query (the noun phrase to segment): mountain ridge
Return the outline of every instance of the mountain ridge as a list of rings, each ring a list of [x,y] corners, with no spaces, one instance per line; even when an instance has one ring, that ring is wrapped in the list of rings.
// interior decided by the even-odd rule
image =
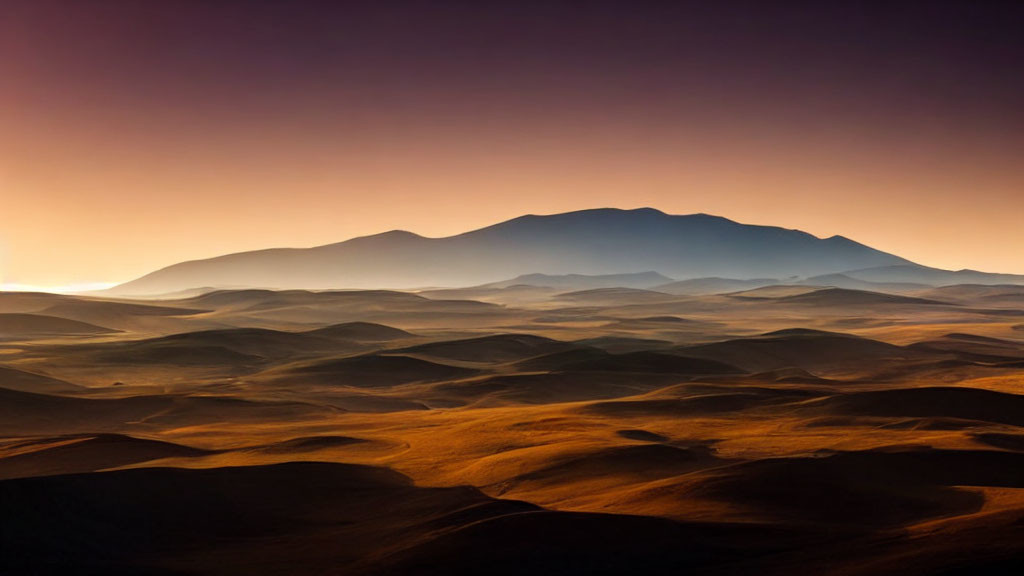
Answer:
[[[652,208],[629,210],[600,208],[549,215],[526,215],[452,236],[429,238],[408,231],[395,230],[310,248],[273,248],[235,253],[171,265],[111,289],[110,293],[152,295],[201,286],[245,286],[275,288],[407,288],[480,285],[526,274],[562,275],[567,274],[596,275],[634,274],[654,271],[670,278],[731,277],[803,277],[888,266],[918,267],[914,263],[838,235],[822,239],[800,230],[739,223],[724,217],[705,214],[671,215]]]

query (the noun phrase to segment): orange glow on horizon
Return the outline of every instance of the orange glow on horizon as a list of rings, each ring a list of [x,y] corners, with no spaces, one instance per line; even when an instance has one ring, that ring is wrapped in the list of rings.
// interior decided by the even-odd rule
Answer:
[[[125,2],[124,20],[88,17],[85,5],[64,2],[47,11],[28,1],[8,24],[0,23],[0,75],[7,83],[0,96],[0,283],[42,285],[123,282],[180,261],[260,248],[316,246],[398,228],[433,237],[456,234],[529,213],[543,214],[598,207],[652,207],[673,214],[710,213],[747,223],[797,228],[824,237],[838,234],[926,265],[1023,274],[1024,168],[1019,114],[990,106],[984,98],[954,106],[914,84],[902,86],[903,69],[867,69],[877,85],[864,86],[858,76],[833,78],[831,62],[790,62],[789,52],[765,56],[748,48],[695,65],[685,45],[671,65],[651,59],[664,53],[646,47],[647,35],[615,45],[602,34],[582,37],[591,50],[532,52],[526,42],[517,53],[487,43],[482,50],[508,68],[499,75],[484,67],[456,41],[479,41],[453,36],[451,51],[418,61],[415,52],[384,53],[371,35],[361,59],[334,78],[308,66],[301,51],[275,69],[262,51],[300,44],[307,34],[281,40],[278,26],[237,30],[218,12],[197,29],[183,28],[173,13],[135,11]],[[177,34],[209,43],[208,50],[179,55]],[[609,61],[620,49],[634,49],[647,60]],[[541,28],[529,31],[552,46],[561,37]],[[146,26],[172,37],[141,41]],[[664,32],[653,17],[638,29]],[[236,45],[220,42],[227,33],[240,35]]]

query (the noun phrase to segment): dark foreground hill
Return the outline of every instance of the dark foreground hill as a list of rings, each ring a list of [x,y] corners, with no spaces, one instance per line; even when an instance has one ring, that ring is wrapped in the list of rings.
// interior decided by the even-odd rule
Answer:
[[[243,574],[334,573],[373,575],[400,574],[538,574],[547,575],[721,573],[783,574],[803,565],[820,570],[822,553],[849,569],[844,573],[870,574],[839,543],[845,538],[857,537],[889,556],[909,558],[907,574],[938,574],[937,563],[950,559],[944,568],[972,569],[1020,567],[1005,556],[1007,543],[1020,536],[1020,524],[997,522],[988,531],[960,534],[965,538],[989,537],[991,554],[978,558],[952,558],[959,545],[955,540],[943,553],[944,531],[915,538],[822,530],[809,526],[789,528],[757,523],[698,523],[639,516],[549,511],[525,502],[493,499],[470,487],[425,488],[390,470],[366,466],[313,462],[198,470],[157,468],[0,481],[0,503],[6,514],[0,529],[0,570],[5,574]],[[795,466],[784,461],[767,461],[751,466],[758,474],[728,475],[704,481],[708,495],[739,493],[759,505],[774,490],[807,490],[777,475]],[[865,463],[903,481],[906,457],[894,454],[857,454],[801,462],[811,480],[844,483]],[[1020,459],[1008,454],[956,453],[956,464]],[[951,482],[992,481],[983,474],[965,478],[945,473],[933,491]],[[929,456],[914,470],[942,472],[946,460]],[[885,574],[894,566],[888,557],[874,568]],[[750,486],[750,479],[770,481],[770,487]],[[963,506],[977,505],[966,497]]]

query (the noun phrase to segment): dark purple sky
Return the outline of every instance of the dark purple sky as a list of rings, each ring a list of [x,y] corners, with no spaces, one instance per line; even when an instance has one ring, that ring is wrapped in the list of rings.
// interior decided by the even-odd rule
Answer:
[[[6,207],[0,241],[0,282],[45,284],[123,280],[175,261],[248,248],[327,243],[395,227],[435,235],[457,232],[528,212],[552,212],[586,207],[651,205],[670,212],[714,212],[743,221],[798,227],[820,235],[843,234],[928,264],[1024,272],[1024,227],[1014,225],[1024,210],[1024,4],[1017,2],[417,2],[0,0],[0,190]]]

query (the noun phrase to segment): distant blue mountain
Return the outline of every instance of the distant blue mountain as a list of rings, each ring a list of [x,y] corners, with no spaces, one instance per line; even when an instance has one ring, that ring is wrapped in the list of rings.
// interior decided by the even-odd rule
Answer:
[[[568,274],[602,275],[629,274],[653,271],[679,280],[706,277],[745,278],[774,278],[805,277],[882,267],[918,267],[912,262],[839,236],[822,239],[798,230],[741,224],[725,218],[703,214],[671,215],[649,208],[631,210],[597,209],[542,216],[529,215],[451,237],[428,238],[404,231],[395,231],[307,249],[273,249],[239,253],[173,265],[112,289],[121,294],[158,294],[201,286],[291,288],[396,288],[479,285],[525,274],[563,275]]]

